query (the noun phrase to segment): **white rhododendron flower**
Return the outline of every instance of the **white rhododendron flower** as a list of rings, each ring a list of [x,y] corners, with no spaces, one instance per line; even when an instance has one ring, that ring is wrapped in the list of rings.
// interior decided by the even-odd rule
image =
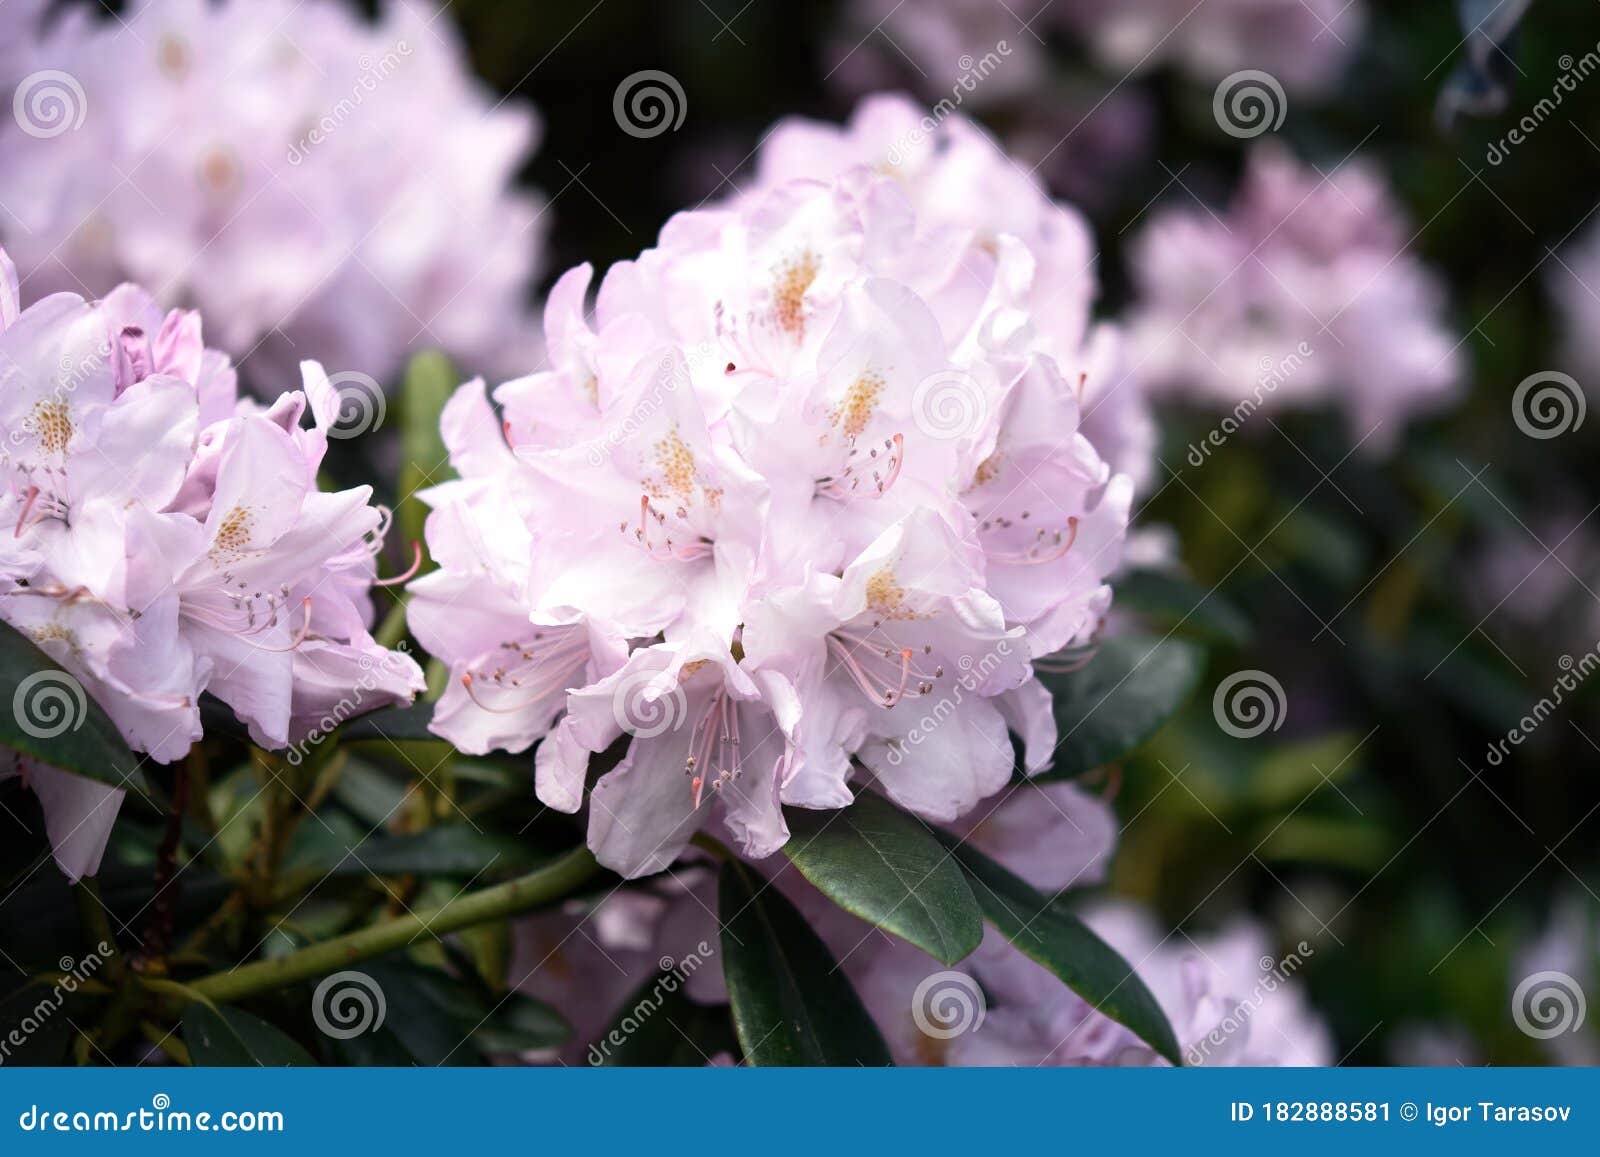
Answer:
[[[387,379],[410,350],[439,346],[464,363],[493,373],[526,364],[537,352],[526,298],[539,271],[541,203],[512,184],[537,141],[537,123],[524,105],[492,102],[469,72],[449,16],[412,0],[386,0],[373,24],[336,0],[139,0],[118,18],[98,19],[81,7],[64,9],[42,34],[14,44],[11,73],[63,73],[50,114],[82,118],[72,131],[31,131],[27,116],[0,120],[0,233],[32,298],[57,289],[104,294],[125,278],[146,285],[163,303],[196,305],[206,313],[212,339],[243,363],[248,374],[269,382],[311,356],[332,368]]]
[[[1008,222],[957,220],[929,183],[885,174],[847,140],[806,178],[771,171],[729,202],[673,217],[655,247],[610,269],[587,316],[588,267],[571,270],[552,291],[545,321],[550,367],[496,389],[497,415],[481,383],[465,385],[445,411],[444,434],[459,479],[430,490],[429,544],[442,569],[412,584],[411,620],[422,642],[452,668],[433,730],[470,752],[538,746],[536,787],[543,802],[567,812],[580,809],[592,757],[625,740],[627,749],[592,789],[588,841],[602,863],[630,876],[665,868],[713,815],[747,856],[769,856],[788,839],[782,805],[832,809],[850,803],[853,778],[871,776],[901,807],[950,823],[1005,786],[1014,764],[1008,729],[1027,737],[1030,768],[1046,766],[1055,738],[1049,698],[1032,673],[1034,659],[1092,645],[1109,607],[1133,490],[1088,434],[1092,254],[1082,222],[1029,185],[987,138],[963,123],[949,137],[978,180],[1006,186],[1018,210]],[[804,125],[778,131],[775,148],[811,134]]]
[[[225,356],[204,347],[198,313],[160,310],[145,291],[127,284],[97,303],[63,292],[21,309],[14,267],[0,250],[0,465],[6,476],[0,515],[0,619],[34,642],[103,707],[131,747],[160,763],[180,759],[201,736],[200,694],[207,691],[231,708],[262,747],[281,749],[331,725],[326,718],[409,700],[424,686],[415,661],[379,646],[368,633],[374,614],[369,594],[387,514],[370,504],[370,487],[324,493],[316,481],[339,400],[319,365],[305,363],[304,390],[284,393],[269,408],[235,400],[235,372]],[[122,791],[19,756],[10,767],[39,794],[58,859],[69,876],[95,873]]]

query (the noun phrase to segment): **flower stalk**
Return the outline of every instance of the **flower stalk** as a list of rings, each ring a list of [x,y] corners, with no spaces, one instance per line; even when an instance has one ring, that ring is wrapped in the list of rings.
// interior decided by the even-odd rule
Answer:
[[[516,879],[456,898],[430,911],[405,915],[307,947],[282,957],[256,962],[201,978],[188,985],[197,995],[217,1003],[229,1003],[328,973],[407,946],[422,935],[442,936],[472,926],[517,915],[570,894],[599,869],[588,849],[582,846],[547,865]]]

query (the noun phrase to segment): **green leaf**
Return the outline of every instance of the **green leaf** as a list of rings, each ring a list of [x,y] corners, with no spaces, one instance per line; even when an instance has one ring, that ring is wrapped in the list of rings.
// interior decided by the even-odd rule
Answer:
[[[1022,952],[1057,976],[1072,990],[1105,1015],[1130,1029],[1174,1064],[1182,1064],[1177,1038],[1158,1002],[1130,965],[1076,916],[1055,905],[1019,877],[955,837],[937,833],[970,877],[987,919]]]
[[[485,1024],[473,1031],[472,1040],[479,1049],[490,1054],[555,1049],[571,1038],[572,1030],[560,1013],[546,1003],[514,992]]]
[[[1052,693],[1059,738],[1050,771],[1034,779],[1057,780],[1077,777],[1127,754],[1147,740],[1173,716],[1194,690],[1204,669],[1205,650],[1193,643],[1171,637],[1159,640],[1144,636],[1125,636],[1109,639],[1082,669],[1066,674],[1041,673],[1041,679]]]
[[[622,1007],[616,1022],[590,1046],[585,1056],[589,1064],[610,1067],[702,1067],[719,1052],[738,1053],[739,1047],[725,1007],[699,1005],[686,995],[682,978],[671,972],[659,972],[633,993]]]
[[[892,1063],[888,1050],[862,1003],[824,945],[788,900],[742,864],[731,860],[723,864],[719,877],[719,914],[725,978],[738,1039],[749,1064],[765,1066],[884,1066]]]
[[[364,1032],[335,1044],[348,1063],[375,1065],[471,1066],[484,1063],[471,1037],[476,1028],[481,1026],[489,1009],[461,983],[438,969],[421,966],[403,957],[391,957],[366,962],[358,967],[382,993],[383,1019],[381,1025],[372,1022]]]
[[[394,741],[427,740],[443,745],[444,741],[428,730],[436,705],[420,699],[410,704],[387,707],[354,718],[340,727],[337,734],[342,743],[363,740],[390,740]]]
[[[1120,576],[1115,583],[1116,605],[1147,615],[1164,626],[1208,640],[1239,646],[1247,645],[1253,637],[1253,627],[1248,617],[1217,590],[1207,590],[1184,577],[1160,570],[1138,569]]]
[[[146,783],[137,769],[141,759],[130,751],[113,722],[76,679],[9,625],[0,624],[0,743],[62,769],[99,782],[144,793]]]
[[[416,491],[455,477],[440,431],[440,416],[444,406],[460,382],[460,378],[447,358],[435,351],[425,351],[414,356],[407,367],[401,395],[403,416],[402,437],[404,464],[401,474],[401,501],[397,512],[399,529],[406,542],[422,541],[427,508],[416,496]]]
[[[949,966],[976,950],[983,936],[982,912],[957,865],[923,825],[871,792],[861,792],[852,805],[840,811],[790,810],[787,816],[792,836],[783,849],[805,878],[845,910],[912,943]]]
[[[339,853],[334,864],[327,869],[335,875],[402,875],[409,874],[478,876],[485,873],[533,869],[544,857],[524,842],[512,837],[476,830],[465,824],[436,825],[418,833],[365,840],[349,854]]]
[[[314,1067],[316,1062],[299,1044],[270,1024],[241,1010],[230,1007],[215,1008],[198,1001],[187,1006],[182,1019],[182,1035],[195,1066],[232,1067]]]
[[[16,1067],[57,1065],[63,1063],[74,1033],[73,1020],[85,1010],[63,1007],[75,999],[59,988],[41,983],[28,983],[0,1001],[0,1042],[6,1051],[0,1057],[0,1064]],[[14,1043],[20,1037],[21,1044]]]

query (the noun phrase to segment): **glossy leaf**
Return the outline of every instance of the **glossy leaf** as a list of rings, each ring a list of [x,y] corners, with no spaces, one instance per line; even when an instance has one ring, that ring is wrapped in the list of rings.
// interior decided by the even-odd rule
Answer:
[[[110,785],[143,792],[145,783],[138,769],[141,757],[131,752],[114,723],[77,680],[11,626],[0,623],[0,744],[37,758],[59,768]]]
[[[825,946],[787,899],[742,863],[725,862],[719,875],[719,914],[724,971],[737,1035],[748,1063],[763,1066],[880,1066],[892,1063],[887,1048],[862,1003]]]
[[[1075,915],[1058,906],[1002,866],[953,837],[940,832],[939,836],[967,872],[989,922],[1022,952],[1057,976],[1073,991],[1105,1015],[1127,1027],[1173,1064],[1181,1064],[1179,1044],[1164,1011],[1132,967]]]
[[[976,949],[982,938],[982,913],[958,866],[921,822],[911,818],[872,792],[862,792],[851,806],[839,811],[791,810],[787,815],[791,836],[783,851],[810,882],[845,910],[912,943],[940,961],[953,965]]]
[[[228,1007],[215,1008],[196,1001],[185,1010],[182,1020],[182,1036],[195,1066],[232,1067],[313,1067],[316,1063],[304,1048],[272,1025],[239,1009]]]
[[[1172,637],[1123,636],[1107,640],[1082,669],[1066,674],[1041,673],[1041,678],[1052,693],[1059,736],[1051,770],[1038,778],[1050,780],[1074,778],[1126,755],[1147,740],[1173,716],[1193,692],[1204,669],[1204,650],[1193,643]]]

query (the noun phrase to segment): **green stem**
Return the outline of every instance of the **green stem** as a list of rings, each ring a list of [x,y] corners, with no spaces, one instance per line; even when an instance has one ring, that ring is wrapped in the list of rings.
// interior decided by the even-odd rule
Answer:
[[[513,916],[569,894],[599,869],[588,849],[580,847],[544,867],[516,879],[454,899],[429,912],[409,914],[308,947],[282,957],[256,962],[198,979],[188,986],[202,997],[218,1003],[227,1003],[318,976],[404,947],[421,935],[441,936],[477,924]]]

